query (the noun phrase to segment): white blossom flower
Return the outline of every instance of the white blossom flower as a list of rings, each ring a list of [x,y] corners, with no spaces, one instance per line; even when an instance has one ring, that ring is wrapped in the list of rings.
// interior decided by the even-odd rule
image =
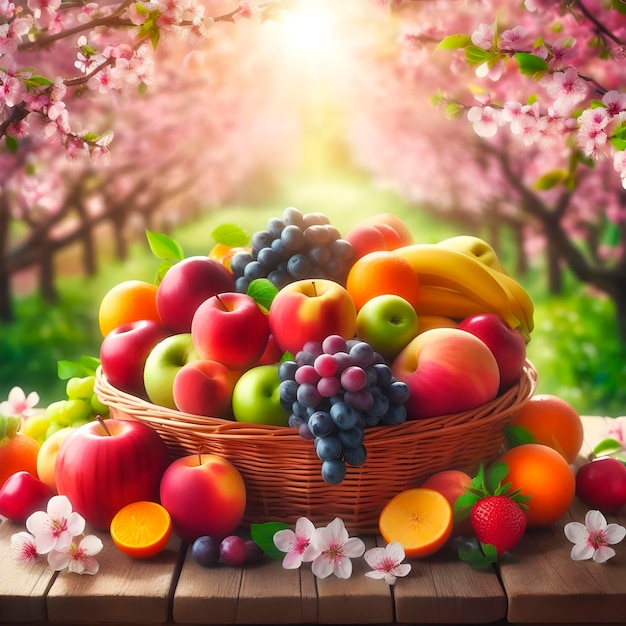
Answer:
[[[26,395],[22,388],[18,386],[14,386],[9,392],[7,400],[0,403],[0,414],[20,416],[24,419],[36,414],[35,406],[41,401],[38,393],[34,391]]]
[[[319,550],[319,555],[313,560],[312,569],[314,575],[320,578],[325,578],[333,574],[339,578],[346,579],[352,575],[352,563],[350,559],[362,556],[365,550],[364,542],[359,538],[350,538],[341,518],[335,518],[327,527],[316,529],[312,541],[313,545]]]
[[[383,547],[377,547],[367,550],[364,554],[364,558],[368,564],[373,570],[365,573],[366,576],[377,579],[383,579],[390,585],[395,584],[397,577],[402,577],[407,576],[411,569],[411,565],[402,563],[405,557],[405,552],[400,543],[396,542],[392,542]]]
[[[40,554],[45,554],[53,550],[63,552],[69,549],[75,537],[83,533],[85,526],[85,519],[77,513],[72,511],[72,505],[68,498],[62,495],[57,495],[50,499],[47,506],[47,512],[38,511],[30,515],[26,522],[27,529],[35,538],[37,550]]]
[[[585,517],[585,523],[571,522],[565,525],[564,532],[569,541],[575,544],[571,551],[571,560],[586,560],[591,558],[598,563],[602,563],[615,556],[615,550],[609,546],[621,542],[626,535],[626,529],[620,525],[615,523],[608,524],[603,514],[597,510],[589,510]]]
[[[99,565],[94,556],[102,550],[103,544],[101,540],[94,535],[89,535],[82,538],[78,545],[73,540],[68,550],[63,551],[51,550],[48,555],[48,563],[53,570],[58,571],[68,568],[70,572],[93,575],[97,573],[99,569]]]
[[[31,563],[37,560],[38,554],[34,536],[27,532],[21,531],[22,532],[14,533],[11,537],[11,554],[14,559],[26,562]]]
[[[300,567],[303,562],[308,562],[314,560],[320,553],[319,549],[312,545],[311,541],[315,532],[315,527],[311,521],[305,517],[301,517],[296,521],[295,530],[286,529],[278,531],[274,534],[273,539],[275,546],[281,551],[286,553],[283,559],[282,564],[285,569],[296,569]]]

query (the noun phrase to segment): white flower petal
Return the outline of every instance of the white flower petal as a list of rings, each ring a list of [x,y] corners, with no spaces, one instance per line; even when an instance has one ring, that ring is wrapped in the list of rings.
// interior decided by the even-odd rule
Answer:
[[[571,559],[577,561],[582,560],[586,560],[592,558],[594,553],[594,548],[586,543],[577,543],[572,547],[571,554]]]
[[[308,518],[304,517],[300,517],[296,522],[295,529],[295,535],[300,536],[311,538],[315,531],[315,526]]]
[[[579,522],[568,522],[564,528],[564,532],[568,540],[574,543],[579,543],[584,542],[587,540],[589,533],[586,526]]]
[[[346,557],[339,560],[335,565],[334,569],[334,573],[338,578],[343,579],[349,579],[352,573],[352,563],[350,559]]]
[[[285,552],[289,552],[295,545],[296,540],[296,536],[293,530],[289,529],[284,529],[276,532],[273,536],[273,540],[274,544],[280,551]]]
[[[347,540],[349,536],[343,521],[337,517],[327,527],[329,536],[332,541],[338,543],[343,543]]]
[[[29,516],[26,521],[26,529],[35,536],[42,533],[47,533],[49,529],[49,517],[47,513],[43,511],[36,511]]]
[[[312,566],[312,571],[315,576],[319,578],[325,578],[329,576],[333,573],[334,568],[332,563],[329,559],[322,555],[320,555],[313,561]]]
[[[384,557],[386,556],[387,552],[385,548],[381,547],[375,547],[367,550],[364,554],[364,558],[367,563],[370,567],[377,568]]]
[[[398,577],[403,577],[407,576],[410,572],[412,568],[411,564],[405,563],[403,564],[401,563],[394,568],[394,574]]]
[[[609,523],[605,531],[605,537],[609,544],[616,544],[622,541],[626,536],[626,528],[618,524],[614,523]]]
[[[93,535],[87,535],[80,541],[79,548],[81,548],[87,556],[93,556],[97,554],[101,551],[103,547],[103,543],[97,536]]]
[[[607,522],[605,517],[600,511],[596,510],[591,510],[586,513],[585,519],[585,525],[590,533],[594,532],[603,531],[607,526]]]
[[[601,546],[594,552],[593,556],[593,560],[598,563],[604,563],[615,555],[615,550],[607,546]]]
[[[371,578],[378,579],[382,579],[386,576],[386,572],[384,572],[381,570],[374,569],[374,570],[366,572],[365,575]]]
[[[365,546],[364,541],[357,537],[354,537],[346,540],[344,544],[344,552],[347,557],[354,558],[360,557],[365,552]]]
[[[386,583],[390,585],[394,585],[396,581],[396,576],[390,573],[386,573],[384,577]]]
[[[82,574],[95,575],[99,570],[99,564],[95,558],[91,557],[86,557],[80,560],[81,571],[77,571],[77,573]]]
[[[402,546],[399,542],[390,542],[386,547],[386,553],[391,559],[397,563],[401,563],[405,557],[405,552]]]
[[[72,512],[72,506],[70,500],[65,495],[55,495],[48,501],[47,512],[50,517],[68,519]]]
[[[64,552],[53,550],[48,553],[48,563],[51,568],[56,571],[60,571],[64,569],[69,565],[71,561],[71,557],[69,552]]]
[[[67,531],[74,537],[75,537],[83,533],[85,528],[86,523],[84,518],[79,514],[75,512],[72,512],[67,519]]]
[[[310,562],[317,558],[321,554],[321,550],[316,544],[310,543],[307,547],[302,554],[302,562]]]
[[[302,564],[303,560],[302,556],[296,551],[288,551],[285,555],[283,559],[282,564],[283,568],[288,569],[298,569]]]

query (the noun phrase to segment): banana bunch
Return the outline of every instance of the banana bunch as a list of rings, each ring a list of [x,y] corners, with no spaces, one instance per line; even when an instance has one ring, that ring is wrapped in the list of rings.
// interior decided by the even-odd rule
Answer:
[[[457,320],[479,313],[495,313],[504,319],[511,327],[519,329],[528,343],[534,326],[534,307],[531,297],[521,284],[506,273],[492,247],[482,239],[466,235],[443,240],[435,244],[413,244],[399,248],[393,251],[408,260],[420,279],[420,301],[417,308],[418,316],[441,316]]]

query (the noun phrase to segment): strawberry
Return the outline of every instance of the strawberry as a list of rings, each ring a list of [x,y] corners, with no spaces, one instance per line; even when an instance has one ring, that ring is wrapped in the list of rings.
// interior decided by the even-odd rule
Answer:
[[[518,503],[510,497],[501,495],[483,497],[473,506],[470,515],[470,520],[477,539],[483,544],[492,544],[495,548],[498,557],[505,552],[515,547],[521,539],[526,529],[526,516]]]
[[[508,473],[508,467],[502,463],[495,463],[486,473],[481,465],[466,492],[457,499],[454,506],[455,518],[458,521],[468,516],[479,545],[472,545],[469,549],[459,548],[459,557],[476,567],[496,562],[501,555],[515,547],[521,539],[526,529],[525,501],[529,499],[521,495],[520,491],[511,491],[511,483],[502,484],[502,480]]]

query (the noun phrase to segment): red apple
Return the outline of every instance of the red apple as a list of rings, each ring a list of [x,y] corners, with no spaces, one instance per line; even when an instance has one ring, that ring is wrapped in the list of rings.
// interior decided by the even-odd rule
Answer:
[[[168,510],[172,519],[174,530],[182,540],[191,543],[200,536],[212,536],[220,540],[233,533],[241,523],[245,511],[246,501],[246,488],[242,476],[232,463],[222,456],[211,454],[193,454],[176,459],[166,470],[161,480],[160,491],[161,504]]]
[[[500,316],[490,313],[482,313],[470,316],[459,322],[457,328],[471,333],[480,339],[489,347],[497,361],[500,373],[500,385],[499,392],[503,392],[519,382],[526,359],[526,343],[521,333],[517,330],[510,327]]]
[[[206,359],[202,359],[185,364],[176,374],[173,385],[173,396],[175,404],[180,411],[200,415],[227,418],[232,418],[231,400],[234,386],[240,376],[219,362]]]
[[[256,364],[257,365],[266,365],[278,363],[283,355],[283,352],[277,342],[274,335],[270,333],[265,349],[263,353]]]
[[[160,480],[170,460],[166,445],[155,430],[142,422],[110,418],[105,420],[92,422],[82,425],[64,441],[58,453],[55,468],[55,480],[59,494],[68,496],[74,510],[81,514],[90,525],[97,529],[108,530],[115,514],[125,505],[142,500],[158,501]]]
[[[193,256],[185,259],[172,266],[166,273],[158,287],[156,298],[156,305],[163,322],[176,333],[185,333],[190,332],[192,319],[196,310],[202,302],[218,293],[236,290],[233,275],[222,264],[208,257],[200,256]]]
[[[418,419],[445,415],[473,409],[493,400],[498,392],[500,381],[498,365],[494,356],[485,343],[470,333],[454,328],[436,328],[424,332],[411,341],[396,357],[392,363],[392,374],[409,386],[410,396],[406,404],[408,419]]]
[[[234,370],[246,369],[256,363],[265,350],[270,333],[268,318],[251,296],[233,291],[212,296],[199,306],[193,318],[191,330],[194,345],[201,358],[217,361]]]
[[[146,398],[144,382],[144,369],[146,358],[156,344],[172,333],[165,325],[153,320],[142,320],[124,324],[110,331],[102,341],[100,351],[100,359],[103,372],[110,384],[119,389],[132,395]]]
[[[610,457],[602,457],[589,462],[581,466],[576,473],[576,494],[587,505],[609,513],[614,513],[626,505],[626,465],[617,459]]]
[[[357,312],[352,298],[346,289],[339,284],[327,279],[306,279],[291,283],[282,288],[272,301],[269,314],[270,329],[281,349],[295,354],[300,351],[307,341],[321,341],[329,335],[339,335],[347,340],[355,337]]]
[[[0,489],[0,515],[14,521],[25,521],[34,511],[45,510],[47,502],[54,494],[46,484],[26,471],[19,471],[8,477]]]

